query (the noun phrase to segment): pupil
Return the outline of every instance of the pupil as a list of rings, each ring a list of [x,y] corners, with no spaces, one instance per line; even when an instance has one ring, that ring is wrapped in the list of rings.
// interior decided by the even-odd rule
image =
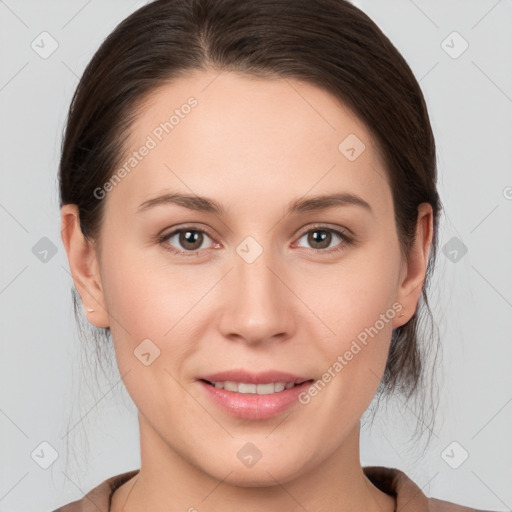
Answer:
[[[312,245],[316,244],[320,244],[320,247],[317,246],[316,248],[325,248],[329,246],[330,242],[331,233],[327,231],[323,230],[317,230],[310,232],[310,233],[308,242]],[[318,236],[316,235],[321,234]]]
[[[181,243],[183,247],[190,249],[196,249],[200,247],[202,242],[202,234],[197,231],[183,231],[180,237],[180,243]],[[186,244],[192,244],[197,243],[198,239],[201,243],[196,247],[190,247]]]

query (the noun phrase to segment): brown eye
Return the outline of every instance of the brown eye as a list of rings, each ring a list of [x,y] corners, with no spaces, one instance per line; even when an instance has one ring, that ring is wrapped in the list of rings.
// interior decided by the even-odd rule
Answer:
[[[325,227],[319,227],[317,228],[311,229],[303,234],[299,239],[299,241],[305,238],[307,243],[312,250],[327,254],[341,250],[342,250],[351,243],[351,238],[339,231]]]
[[[308,242],[313,248],[318,249],[323,249],[329,247],[332,238],[332,234],[325,230],[314,230],[309,232],[307,238]]]
[[[183,229],[176,230],[169,234],[164,236],[160,241],[164,244],[165,248],[172,252],[181,253],[193,252],[203,248],[204,242],[210,237],[203,231],[198,229],[182,228]]]
[[[202,233],[198,231],[194,230],[186,230],[180,232],[178,240],[181,246],[186,249],[191,250],[196,250],[200,248],[202,244],[204,238]]]

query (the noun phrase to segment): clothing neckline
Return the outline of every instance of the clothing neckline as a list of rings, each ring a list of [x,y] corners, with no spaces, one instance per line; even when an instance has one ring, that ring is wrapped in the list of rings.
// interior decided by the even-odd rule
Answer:
[[[413,507],[409,510],[427,510],[428,504],[428,499],[417,485],[403,472],[395,468],[391,468],[382,466],[363,466],[362,469],[366,477],[381,491],[391,496],[395,499],[395,512],[405,509],[405,507]],[[136,469],[112,477],[106,480],[102,485],[107,485],[111,488],[108,497],[108,510],[110,511],[112,497],[115,491],[119,487],[139,473],[141,469]]]
[[[461,505],[435,498],[428,498],[415,482],[399,469],[381,466],[362,466],[363,473],[377,489],[395,498],[395,512],[427,512],[436,510],[438,512],[490,512]],[[94,488],[80,499],[56,509],[52,512],[110,512],[113,494],[119,487],[139,473],[141,469],[135,469],[110,477]]]

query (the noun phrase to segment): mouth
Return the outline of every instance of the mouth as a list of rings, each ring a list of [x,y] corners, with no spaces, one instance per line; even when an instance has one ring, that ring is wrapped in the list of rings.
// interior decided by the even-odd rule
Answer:
[[[230,381],[211,381],[204,379],[198,379],[201,381],[217,389],[223,389],[231,392],[243,394],[250,394],[267,395],[282,392],[304,384],[306,382],[313,382],[313,379],[301,380],[297,382],[284,382],[286,381],[278,382],[254,383]]]
[[[313,383],[315,379],[279,371],[271,370],[255,373],[240,369],[234,369],[201,376],[195,379],[205,394],[205,397],[224,412],[231,416],[247,420],[264,420],[280,415],[299,404],[299,396]]]

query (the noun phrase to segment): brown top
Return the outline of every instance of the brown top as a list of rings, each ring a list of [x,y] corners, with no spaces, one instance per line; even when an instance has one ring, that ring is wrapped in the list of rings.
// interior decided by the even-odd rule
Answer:
[[[396,512],[488,512],[458,505],[445,501],[433,498],[428,498],[414,482],[404,473],[397,469],[378,466],[367,466],[362,468],[366,476],[382,491],[396,497],[397,503]],[[82,499],[72,502],[53,511],[54,512],[110,512],[111,497],[115,490],[139,472],[139,470],[133,470],[109,478],[86,494]]]

